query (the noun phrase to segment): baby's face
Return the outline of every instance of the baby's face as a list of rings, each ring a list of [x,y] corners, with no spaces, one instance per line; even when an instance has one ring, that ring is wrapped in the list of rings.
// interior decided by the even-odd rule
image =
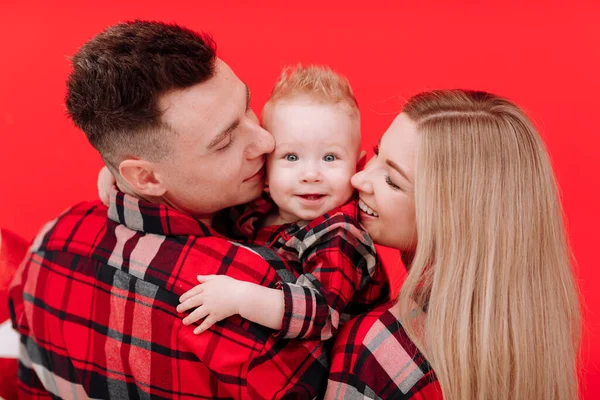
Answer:
[[[272,105],[264,126],[274,135],[276,144],[275,151],[267,157],[267,181],[272,199],[278,205],[280,217],[286,222],[294,222],[298,220],[312,220],[341,205],[349,200],[353,192],[350,179],[356,171],[360,142],[360,120],[346,104],[323,104],[307,99],[301,99],[281,100]]]

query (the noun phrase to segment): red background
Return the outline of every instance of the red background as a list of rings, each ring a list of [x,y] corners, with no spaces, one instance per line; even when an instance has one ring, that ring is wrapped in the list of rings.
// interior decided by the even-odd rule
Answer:
[[[600,273],[595,259],[600,213],[597,204],[600,136],[597,126],[600,60],[600,2],[575,3],[566,1],[500,2],[481,4],[477,2],[386,1],[304,1],[281,5],[274,1],[165,2],[161,1],[42,2],[2,0],[0,11],[0,226],[31,239],[41,224],[76,202],[96,198],[96,176],[102,161],[66,117],[64,104],[65,80],[69,72],[69,57],[87,40],[108,25],[135,18],[173,22],[212,33],[217,42],[219,54],[252,89],[252,105],[258,113],[283,65],[300,62],[326,64],[349,77],[362,110],[364,147],[368,150],[385,130],[407,97],[425,89],[458,87],[487,90],[509,97],[525,109],[538,127],[547,144],[560,183],[570,239],[578,262],[577,272],[582,294],[585,320],[583,368],[585,398],[600,398],[600,342],[600,292],[596,287]],[[396,255],[384,250],[387,265],[395,263]]]

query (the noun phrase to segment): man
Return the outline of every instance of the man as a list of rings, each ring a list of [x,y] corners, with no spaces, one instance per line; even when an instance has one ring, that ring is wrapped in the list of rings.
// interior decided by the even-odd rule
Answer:
[[[295,341],[275,340],[271,331],[235,316],[219,323],[198,337],[184,325],[175,309],[180,295],[195,284],[197,274],[221,274],[271,287],[277,284],[283,261],[270,254],[236,245],[219,234],[212,225],[218,211],[256,199],[264,189],[263,167],[266,154],[274,149],[273,137],[259,126],[256,116],[249,107],[250,93],[247,87],[217,55],[211,39],[175,25],[138,21],[113,26],[84,45],[73,58],[73,70],[68,81],[67,105],[70,116],[100,154],[115,177],[121,191],[113,190],[108,209],[99,202],[78,204],[42,228],[11,287],[10,302],[13,324],[21,335],[20,364],[20,392],[24,397],[97,398],[313,398],[324,389],[328,370],[321,341]]]

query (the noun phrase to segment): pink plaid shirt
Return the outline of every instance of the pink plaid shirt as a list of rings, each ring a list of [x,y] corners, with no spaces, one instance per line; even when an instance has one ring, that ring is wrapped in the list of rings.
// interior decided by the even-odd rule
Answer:
[[[336,337],[332,353],[332,362],[325,400],[350,399],[389,399],[442,400],[441,389],[433,371],[426,360],[406,334],[400,323],[394,304],[389,303],[378,307],[366,314],[362,315],[347,323]]]

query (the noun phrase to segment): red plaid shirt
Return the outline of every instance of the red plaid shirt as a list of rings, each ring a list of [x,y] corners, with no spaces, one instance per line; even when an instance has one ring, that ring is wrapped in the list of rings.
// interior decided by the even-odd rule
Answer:
[[[21,396],[32,398],[181,398],[313,398],[324,390],[328,363],[322,342],[305,340],[290,341],[275,338],[272,331],[236,316],[221,321],[201,335],[193,335],[191,327],[185,327],[175,309],[180,295],[197,284],[196,274],[222,274],[274,288],[281,279],[278,272],[289,270],[285,262],[271,253],[253,250],[229,241],[199,221],[167,207],[148,203],[114,191],[109,209],[97,202],[77,205],[46,225],[35,240],[11,287],[10,306],[13,325],[21,335],[19,374]]]
[[[332,352],[332,362],[325,400],[350,399],[397,399],[434,400],[443,398],[440,386],[431,367],[404,331],[400,323],[397,311],[393,304],[387,303],[347,323],[337,335]]]
[[[274,205],[271,199],[266,195],[249,204],[237,219],[237,230],[254,244],[268,246],[289,262],[291,276],[278,284],[284,292],[284,314],[279,337],[328,340],[335,334],[341,325],[353,317],[366,312],[389,299],[389,288],[385,273],[378,259],[373,241],[357,220],[357,201],[353,200],[309,222],[287,224],[258,228]]]

